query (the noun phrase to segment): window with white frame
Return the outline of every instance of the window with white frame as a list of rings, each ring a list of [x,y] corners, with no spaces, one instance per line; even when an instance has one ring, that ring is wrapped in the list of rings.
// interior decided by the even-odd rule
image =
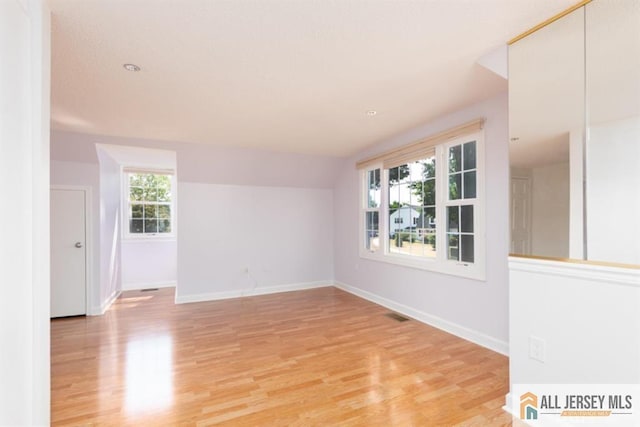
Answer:
[[[172,187],[173,175],[169,173],[150,171],[125,171],[126,219],[128,223],[124,233],[128,237],[166,237],[173,236],[174,222]]]
[[[365,180],[366,194],[366,198],[364,210],[365,234],[365,240],[364,245],[367,250],[376,251],[380,248],[379,229],[380,203],[381,197],[380,169],[367,171]]]
[[[483,174],[482,161],[482,120],[478,120],[411,145],[391,151],[359,163],[364,190],[361,199],[361,256],[378,260],[480,279],[484,278],[484,249],[482,214]]]

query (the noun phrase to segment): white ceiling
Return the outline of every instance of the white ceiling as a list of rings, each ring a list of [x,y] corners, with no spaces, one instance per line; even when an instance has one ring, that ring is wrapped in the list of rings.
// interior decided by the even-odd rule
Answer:
[[[338,156],[346,156],[383,139],[506,90],[507,81],[475,63],[478,59],[519,33],[574,4],[574,0],[156,0],[52,0],[52,129],[89,133]],[[143,70],[136,73],[123,70],[123,63],[137,63]],[[367,110],[377,110],[377,116],[367,116]]]

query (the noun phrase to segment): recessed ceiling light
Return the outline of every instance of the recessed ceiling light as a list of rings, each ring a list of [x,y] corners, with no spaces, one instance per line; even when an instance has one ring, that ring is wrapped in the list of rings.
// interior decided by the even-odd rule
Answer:
[[[141,68],[134,64],[128,63],[123,65],[124,68],[129,71],[137,72],[141,70]]]
[[[369,110],[366,112],[367,116],[373,116],[377,115],[377,111],[375,110]]]

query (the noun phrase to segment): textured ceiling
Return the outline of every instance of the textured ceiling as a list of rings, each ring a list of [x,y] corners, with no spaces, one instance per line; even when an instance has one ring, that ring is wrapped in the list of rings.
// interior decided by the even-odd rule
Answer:
[[[506,90],[506,81],[475,63],[478,59],[519,33],[575,3],[575,0],[288,0],[52,0],[52,128],[85,133],[179,141],[346,157],[373,143]],[[124,71],[123,63],[135,63],[143,69],[139,72]],[[377,110],[376,116],[367,116],[367,110]]]

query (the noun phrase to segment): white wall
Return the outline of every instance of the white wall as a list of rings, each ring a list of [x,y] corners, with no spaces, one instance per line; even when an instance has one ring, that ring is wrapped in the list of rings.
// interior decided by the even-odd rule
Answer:
[[[565,258],[569,257],[570,184],[569,169],[569,162],[542,166],[532,169],[532,255]]]
[[[99,287],[100,313],[104,311],[118,295],[122,288],[121,283],[121,250],[120,245],[122,229],[121,206],[121,192],[122,186],[120,165],[104,151],[98,148],[98,155],[100,162],[100,190],[99,194],[100,204],[100,226],[99,230],[100,250],[100,275]]]
[[[50,398],[49,311],[49,141],[50,16],[48,11],[40,1],[0,1],[0,57],[2,61],[0,72],[0,192],[3,198],[3,207],[0,211],[0,222],[4,225],[0,234],[0,267],[3,285],[0,290],[0,425],[23,426],[48,425]]]
[[[640,265],[640,116],[628,119],[612,122],[591,127],[587,150],[587,193],[586,197],[587,207],[587,255],[589,260],[605,261]]]
[[[510,260],[510,383],[561,384],[640,383],[640,285],[640,270],[622,269],[591,265],[514,258]],[[545,341],[545,363],[529,358],[529,336],[537,337]]]
[[[236,295],[256,286],[255,293],[332,283],[333,276],[332,191],[335,174],[343,160],[336,158],[254,150],[225,148],[194,144],[113,137],[53,131],[52,136],[52,164],[56,165],[51,177],[57,182],[79,185],[95,185],[93,177],[99,175],[95,144],[101,144],[175,150],[178,168],[178,265],[154,262],[154,270],[147,270],[143,265],[149,265],[149,258],[135,256],[143,252],[140,243],[122,241],[122,287],[152,287],[175,280],[175,271],[179,273],[178,294],[182,301]],[[211,250],[200,241],[212,240],[224,244],[217,235],[232,236],[227,246],[241,245],[243,249],[233,249],[239,261],[218,263],[216,280],[212,282],[209,270]],[[249,216],[249,225],[230,230],[228,224],[215,221],[205,235],[192,228],[191,223],[202,215],[224,216],[228,214],[234,223],[238,219],[232,215]],[[182,188],[191,189],[199,185],[204,185],[202,193],[183,198]],[[269,224],[281,224],[281,218],[287,218],[291,225],[283,232]],[[166,255],[172,251],[171,246],[154,246],[154,253]],[[247,198],[246,192],[262,199],[258,204]],[[226,185],[236,189],[231,193],[217,192]],[[250,278],[244,271],[245,266],[250,268]],[[208,260],[204,265],[193,260]],[[220,260],[227,260],[228,254],[224,254]],[[243,276],[237,278],[239,268]]]
[[[177,281],[177,239],[143,240],[123,239],[121,243],[122,273],[122,290],[129,290],[175,286]]]
[[[68,132],[53,131],[51,136],[52,146],[51,156],[53,160],[97,163],[94,144],[124,145],[176,151],[180,181],[193,182],[202,182],[237,185],[274,186],[309,188],[332,188],[336,172],[341,162],[339,158],[288,153],[281,153],[263,150],[235,148],[227,148],[220,146],[129,138],[122,138],[99,135],[92,135]]]
[[[176,286],[177,274],[177,247],[175,237],[151,239],[124,238],[122,227],[128,227],[126,216],[123,212],[124,194],[125,188],[121,178],[118,194],[120,203],[121,231],[119,235],[119,249],[121,253],[119,278],[122,284],[121,290],[128,290],[172,286]],[[119,170],[128,167],[168,170],[177,172],[176,155],[175,151],[109,144],[97,144],[97,150],[106,152],[118,165]],[[177,189],[173,188],[172,193],[174,203],[178,203]],[[175,211],[174,213],[173,231],[177,232]],[[109,179],[108,175],[100,179]]]
[[[181,183],[179,187],[180,203],[178,208],[180,225],[178,237],[178,277],[177,302],[184,302],[214,299],[331,284],[333,278],[332,191],[328,189],[308,189],[277,187],[237,186],[197,183]]]
[[[508,200],[509,178],[507,105],[507,96],[504,94],[444,117],[393,138],[353,157],[344,163],[337,177],[334,198],[335,277],[346,289],[400,310],[474,341],[504,353],[508,352],[508,282],[507,259],[509,244],[509,209]],[[486,259],[486,281],[479,281],[446,275],[360,258],[358,245],[359,183],[355,161],[394,147],[406,144],[474,119],[485,116],[486,200],[486,234],[487,238]]]

